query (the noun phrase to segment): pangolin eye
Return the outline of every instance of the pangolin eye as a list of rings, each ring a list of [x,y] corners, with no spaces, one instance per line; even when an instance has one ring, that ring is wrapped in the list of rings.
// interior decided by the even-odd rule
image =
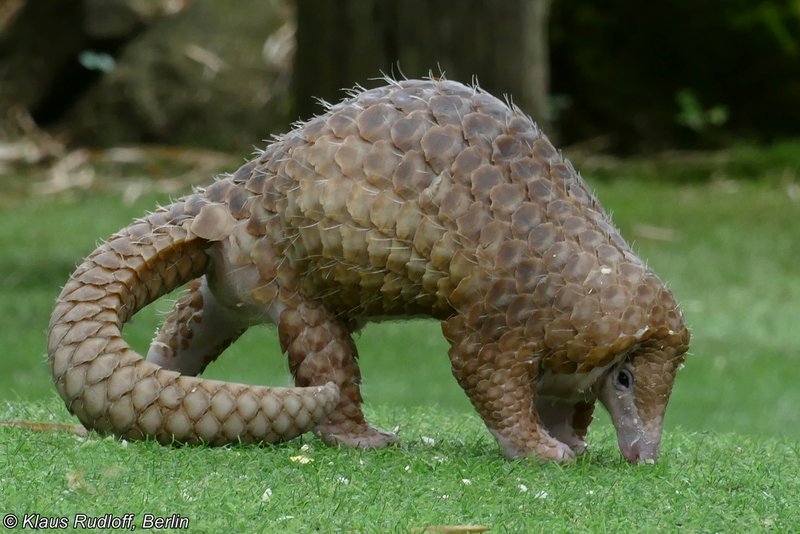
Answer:
[[[626,391],[630,389],[633,384],[633,378],[631,374],[628,370],[624,369],[619,369],[616,373],[614,382],[616,387],[622,391]]]

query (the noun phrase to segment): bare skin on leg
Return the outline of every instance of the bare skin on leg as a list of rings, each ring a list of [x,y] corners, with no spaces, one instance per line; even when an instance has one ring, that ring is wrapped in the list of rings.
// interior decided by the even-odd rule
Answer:
[[[197,376],[229,346],[239,338],[248,327],[240,315],[220,304],[209,289],[206,277],[202,277],[189,284],[187,291],[178,301],[151,345],[147,355],[147,360],[169,370],[178,371],[185,375]]]
[[[361,408],[363,401],[360,392],[361,375],[356,361],[357,351],[346,324],[312,301],[303,300],[298,294],[281,287],[277,278],[265,282],[253,266],[237,270],[239,279],[234,279],[224,270],[218,268],[210,284],[205,277],[189,285],[188,292],[177,303],[148,352],[148,360],[169,369],[178,370],[185,374],[199,374],[251,325],[266,318],[277,325],[283,352],[288,352],[290,370],[297,386],[313,386],[333,381],[341,390],[340,402],[325,422],[315,430],[327,444],[366,448],[383,447],[398,441],[395,434],[377,429],[367,423]],[[223,246],[222,253],[210,251],[218,266],[226,266],[227,248]],[[214,294],[231,295],[237,297],[223,303]],[[263,291],[246,291],[251,286]],[[242,284],[241,279],[249,280],[250,284]]]
[[[567,445],[577,455],[584,454],[588,449],[585,439],[588,426],[592,419],[592,413],[594,409],[594,401],[581,401],[576,403],[547,397],[538,397],[536,404],[537,412],[543,425],[547,428],[552,437]]]

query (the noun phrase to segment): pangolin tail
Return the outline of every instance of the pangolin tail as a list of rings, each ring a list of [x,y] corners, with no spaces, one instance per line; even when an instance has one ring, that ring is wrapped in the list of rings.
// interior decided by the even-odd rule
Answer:
[[[48,357],[54,382],[68,409],[88,428],[130,439],[154,439],[166,444],[174,442],[219,445],[230,443],[276,442],[296,437],[322,422],[338,403],[339,389],[333,384],[310,388],[278,388],[230,383],[181,375],[146,361],[121,338],[121,327],[138,311],[164,294],[205,273],[210,260],[205,250],[211,243],[191,230],[204,208],[219,208],[199,194],[186,197],[128,226],[95,250],[75,271],[59,296],[49,326]]]

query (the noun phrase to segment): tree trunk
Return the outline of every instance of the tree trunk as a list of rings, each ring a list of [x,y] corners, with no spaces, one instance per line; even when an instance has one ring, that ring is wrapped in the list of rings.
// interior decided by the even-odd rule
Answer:
[[[551,131],[551,116],[548,104],[548,99],[550,84],[549,63],[548,28],[549,0],[526,0],[524,4],[522,16],[523,24],[527,31],[523,45],[522,88],[523,93],[520,100],[521,107],[537,120],[540,126],[547,132]]]
[[[507,95],[546,130],[550,126],[547,108],[548,74],[547,19],[549,0],[355,0],[297,0],[298,25],[294,77],[294,91],[297,116],[306,119],[320,110],[313,97],[335,102],[343,96],[341,90],[359,84],[365,87],[379,86],[381,72],[397,77],[415,78],[434,75],[469,83],[474,79],[486,90],[496,95]]]
[[[145,30],[152,20],[161,16],[166,8],[156,1],[143,3],[131,0],[0,0],[0,102],[6,110],[13,106],[27,111],[40,126],[54,122],[67,112],[88,88],[102,77],[104,70],[102,62],[113,65],[114,57],[124,45]],[[183,9],[191,2],[184,2],[179,9]]]

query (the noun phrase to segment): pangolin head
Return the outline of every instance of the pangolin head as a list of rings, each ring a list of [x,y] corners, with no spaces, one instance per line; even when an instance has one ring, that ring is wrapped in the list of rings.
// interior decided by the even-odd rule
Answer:
[[[629,463],[654,462],[659,456],[664,416],[672,390],[676,374],[684,359],[689,340],[689,331],[684,328],[681,332],[670,331],[662,338],[649,340],[636,348],[621,362],[613,366],[598,380],[593,389],[598,398],[608,411],[616,428],[620,452]]]

